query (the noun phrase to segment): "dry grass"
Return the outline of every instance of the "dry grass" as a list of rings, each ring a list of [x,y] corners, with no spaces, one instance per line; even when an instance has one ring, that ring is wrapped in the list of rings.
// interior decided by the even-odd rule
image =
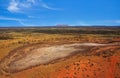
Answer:
[[[115,34],[107,33],[109,34],[92,34],[94,33],[87,34],[90,32],[86,33],[77,33],[79,32],[72,33],[66,32],[68,33],[53,33],[49,34],[48,31],[45,34],[46,31],[41,32],[37,32],[40,31],[39,29],[35,32],[30,32],[37,29],[32,28],[34,29],[26,29],[22,30],[17,29],[7,30],[2,31],[0,35],[4,33],[5,33],[6,36],[9,36],[13,38],[3,39],[5,38],[0,39],[0,60],[5,56],[12,50],[18,47],[25,45],[40,43],[62,43],[85,42],[89,42],[106,43],[120,41],[120,33],[116,34],[116,32],[120,32],[120,30],[118,29],[116,30],[115,28],[114,30],[110,29],[109,31],[115,31]],[[32,68],[18,73],[9,75],[10,76],[4,75],[0,75],[0,78],[20,78],[18,77],[27,78],[55,78],[57,77],[52,77],[52,75],[57,74],[61,67],[62,70],[66,65],[70,65],[84,58],[85,60],[92,58],[90,57],[94,58],[92,60],[96,59],[95,60],[95,61],[100,59],[102,57],[94,56],[85,56],[77,57],[79,56],[75,56],[68,59],[62,59],[58,61],[56,62],[58,63],[53,63],[46,65],[41,65],[37,67]],[[68,30],[72,30],[76,31],[76,28],[72,28],[74,29],[66,29]],[[118,53],[114,55],[116,55],[119,56],[120,52],[116,52]],[[89,30],[85,28],[86,29],[81,29],[87,31]],[[94,30],[96,29],[91,29],[89,31]],[[54,28],[50,30],[55,30]],[[105,29],[101,29],[99,30],[104,30]],[[103,59],[102,59],[100,60],[105,60]],[[118,72],[120,71],[118,70],[117,70]],[[19,30],[19,32],[17,31]],[[97,29],[98,30],[100,29]]]

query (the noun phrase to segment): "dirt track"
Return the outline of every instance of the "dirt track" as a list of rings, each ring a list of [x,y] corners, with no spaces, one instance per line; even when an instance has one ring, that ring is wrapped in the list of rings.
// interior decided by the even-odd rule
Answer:
[[[11,53],[3,59],[0,63],[0,68],[2,72],[11,73],[17,72],[23,70],[37,65],[46,64],[52,61],[56,60],[60,58],[64,58],[76,53],[86,52],[87,48],[97,47],[104,46],[118,45],[120,44],[105,44],[89,43],[73,43],[75,44],[71,44],[55,45],[48,45],[50,44],[43,46],[37,46],[37,47],[35,46],[23,48],[22,50],[20,49],[16,50],[16,51]]]

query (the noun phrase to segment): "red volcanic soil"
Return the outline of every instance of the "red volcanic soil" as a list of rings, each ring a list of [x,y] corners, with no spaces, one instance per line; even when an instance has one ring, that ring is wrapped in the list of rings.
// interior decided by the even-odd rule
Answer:
[[[50,76],[53,76],[54,74],[54,78],[120,78],[120,54],[119,56],[120,50],[120,46],[111,46],[107,47],[97,47],[92,50],[91,51],[92,55],[88,56],[80,57],[76,57],[80,59],[67,65],[58,69],[55,73]]]
[[[108,58],[98,57],[93,57],[83,58],[80,60],[73,63],[69,64],[64,67],[59,68],[59,71],[58,71],[51,75],[51,76],[55,76],[52,78],[120,78],[120,72],[119,74],[120,70],[120,66],[117,65],[118,64],[120,65],[120,57],[116,56],[112,56]]]

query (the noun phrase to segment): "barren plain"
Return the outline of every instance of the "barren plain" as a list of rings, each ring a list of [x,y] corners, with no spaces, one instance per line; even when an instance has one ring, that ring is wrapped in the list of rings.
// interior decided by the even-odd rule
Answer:
[[[119,78],[120,76],[120,28],[118,27],[69,27],[71,28],[65,27],[60,28],[52,27],[50,28],[1,28],[0,31],[0,78],[52,78]]]

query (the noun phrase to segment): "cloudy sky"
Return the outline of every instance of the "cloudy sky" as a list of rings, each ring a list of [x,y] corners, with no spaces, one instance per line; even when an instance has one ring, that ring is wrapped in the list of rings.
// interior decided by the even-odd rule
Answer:
[[[120,0],[0,0],[0,27],[5,26],[50,26],[60,24],[77,25],[81,25],[85,26],[86,25],[90,26],[91,25],[120,25]]]

